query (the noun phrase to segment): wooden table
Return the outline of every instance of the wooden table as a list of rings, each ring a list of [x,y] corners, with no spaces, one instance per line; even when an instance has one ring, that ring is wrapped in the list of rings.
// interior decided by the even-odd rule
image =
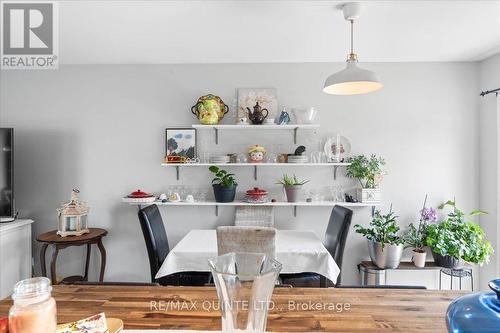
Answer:
[[[40,257],[42,275],[47,277],[46,266],[46,252],[48,245],[53,245],[53,252],[51,262],[51,280],[53,285],[58,284],[57,280],[56,269],[57,257],[60,250],[69,247],[87,245],[87,251],[84,276],[76,275],[64,278],[60,283],[75,281],[88,281],[88,274],[91,250],[91,245],[96,243],[101,255],[101,263],[99,281],[103,281],[106,262],[106,252],[101,239],[108,234],[105,229],[97,228],[89,228],[90,232],[79,236],[72,236],[62,237],[57,234],[57,229],[40,235],[37,237],[37,241],[43,243],[41,248]]]
[[[455,298],[466,293],[457,291],[360,289],[276,288],[272,299],[276,307],[270,311],[267,327],[267,331],[309,332],[314,331],[345,332],[403,332],[407,333],[427,332],[446,332],[445,315],[449,303]],[[212,309],[205,310],[204,304],[218,300],[214,288],[208,287],[152,287],[94,286],[60,285],[54,286],[53,294],[58,304],[58,323],[73,321],[104,311],[107,317],[122,318],[127,329],[178,329],[201,330],[221,330],[220,312]],[[11,304],[11,300],[2,300],[0,304],[0,317],[6,315]],[[329,305],[350,304],[350,309],[337,312],[328,309]],[[315,309],[307,312],[299,308],[303,305],[309,306],[309,301]],[[288,309],[290,302],[297,308]],[[177,308],[173,304],[179,304]]]

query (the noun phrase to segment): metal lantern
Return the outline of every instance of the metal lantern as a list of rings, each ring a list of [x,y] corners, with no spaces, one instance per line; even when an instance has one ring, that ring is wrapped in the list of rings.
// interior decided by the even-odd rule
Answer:
[[[65,203],[57,210],[58,214],[58,229],[57,234],[63,237],[70,236],[79,236],[90,232],[87,225],[88,221],[87,217],[89,212],[89,208],[85,202],[79,201],[77,195],[80,191],[73,188],[70,201]]]

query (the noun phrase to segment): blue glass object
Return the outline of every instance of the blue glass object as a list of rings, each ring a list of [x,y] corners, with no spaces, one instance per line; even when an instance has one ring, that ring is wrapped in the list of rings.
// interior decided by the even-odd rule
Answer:
[[[450,333],[496,333],[500,332],[500,279],[496,279],[489,282],[489,287],[495,292],[483,293],[476,293],[463,296],[458,298],[452,302],[448,308],[446,318],[448,329]]]

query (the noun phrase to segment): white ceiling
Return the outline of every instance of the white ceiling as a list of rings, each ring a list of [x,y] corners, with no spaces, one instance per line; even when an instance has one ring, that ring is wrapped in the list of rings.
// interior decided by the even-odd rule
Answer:
[[[348,52],[349,38],[349,27],[338,7],[341,1],[207,1],[60,1],[60,46],[61,62],[66,64],[127,63],[229,63],[292,62],[321,62],[344,61]],[[481,60],[500,51],[500,1],[363,1],[363,13],[355,28],[355,48],[362,62],[452,61],[474,61]]]

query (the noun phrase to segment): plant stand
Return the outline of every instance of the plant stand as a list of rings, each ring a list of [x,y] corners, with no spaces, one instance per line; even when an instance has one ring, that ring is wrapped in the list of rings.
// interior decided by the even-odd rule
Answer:
[[[474,289],[473,272],[472,268],[462,268],[458,269],[448,268],[442,268],[440,269],[439,280],[439,290],[443,289],[442,288],[441,281],[442,274],[444,274],[450,276],[450,290],[453,290],[453,278],[458,276],[459,280],[459,289],[461,292],[462,288],[462,278],[466,277],[464,278],[470,277],[471,281],[471,290],[473,293]]]

